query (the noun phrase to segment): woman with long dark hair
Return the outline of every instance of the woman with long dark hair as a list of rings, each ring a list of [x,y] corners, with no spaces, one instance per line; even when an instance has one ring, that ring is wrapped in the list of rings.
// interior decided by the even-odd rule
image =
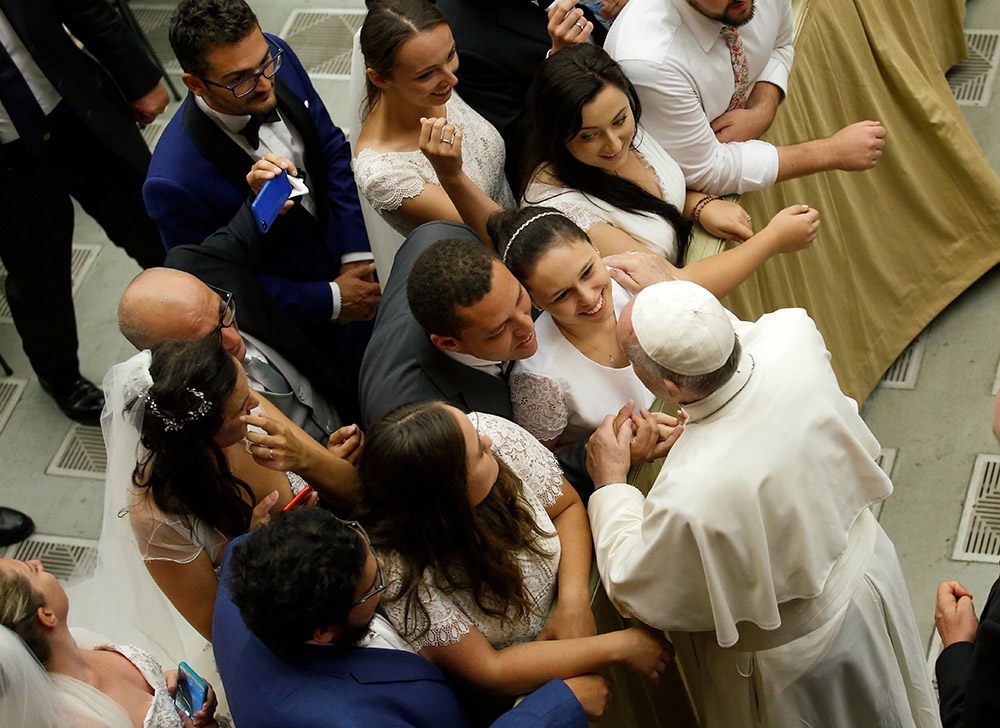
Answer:
[[[554,457],[524,430],[499,417],[481,413],[466,414],[436,401],[404,404],[373,425],[359,463],[366,527],[385,562],[390,586],[382,599],[391,622],[414,649],[460,681],[491,694],[514,695],[535,689],[551,679],[574,677],[617,661],[651,677],[663,668],[666,644],[661,636],[634,628],[597,636],[589,604],[590,532],[582,502],[562,476]]]
[[[699,223],[712,235],[742,242],[738,247],[694,263],[677,276],[696,281],[720,297],[729,292],[772,255],[802,248],[815,237],[819,213],[801,204],[779,213],[765,229],[754,235],[750,218],[741,206],[686,188],[680,166],[640,127],[641,107],[636,91],[619,65],[600,48],[584,44],[566,48],[550,56],[539,68],[527,104],[529,133],[523,151],[522,177],[517,196],[527,205],[542,205],[558,209],[585,231],[603,255],[648,249],[680,267],[693,223]]]
[[[216,571],[227,543],[285,505],[308,484],[333,503],[350,507],[356,492],[356,475],[345,451],[327,449],[309,437],[259,394],[250,389],[241,365],[227,353],[216,337],[199,340],[164,342],[115,367],[106,381],[110,394],[105,416],[105,436],[109,449],[108,490],[111,509],[127,511],[135,540],[150,575],[175,608],[206,639],[211,640],[212,615],[218,582]],[[305,503],[316,502],[316,492]],[[116,527],[106,521],[105,530]]]

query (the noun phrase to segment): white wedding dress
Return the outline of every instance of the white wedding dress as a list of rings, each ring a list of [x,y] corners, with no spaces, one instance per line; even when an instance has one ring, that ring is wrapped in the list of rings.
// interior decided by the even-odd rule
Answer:
[[[389,620],[416,652],[427,646],[438,647],[458,642],[476,626],[496,650],[534,640],[544,628],[555,599],[561,549],[556,530],[545,509],[555,504],[562,495],[562,473],[552,453],[522,429],[501,417],[484,413],[469,413],[469,417],[479,433],[487,435],[492,440],[492,451],[522,480],[524,501],[543,531],[553,535],[539,538],[539,545],[549,554],[546,559],[525,550],[518,554],[525,588],[534,606],[530,614],[518,621],[502,625],[501,620],[479,610],[470,594],[461,592],[447,594],[435,584],[435,574],[428,568],[418,589],[430,621],[418,610],[407,616],[405,600],[382,602]],[[389,584],[399,584],[402,569],[399,555],[391,552],[384,556]],[[418,633],[428,627],[424,635],[410,638],[405,633],[407,625],[415,627]]]
[[[359,191],[379,214],[396,230],[405,237],[417,226],[400,213],[403,200],[418,196],[426,184],[439,185],[439,180],[431,164],[420,150],[401,152],[380,152],[367,148],[358,152],[351,162]],[[454,91],[446,106],[449,123],[455,124],[462,132],[462,150],[463,170],[478,187],[501,207],[508,208],[515,206],[514,199],[504,175],[505,153],[504,141],[493,126],[469,106]]]
[[[677,263],[678,247],[674,227],[660,215],[628,212],[615,207],[601,200],[569,187],[532,181],[526,189],[522,206],[538,205],[556,208],[585,231],[599,223],[607,223],[623,231],[672,263]],[[661,198],[683,212],[686,194],[685,180],[680,167],[650,135],[639,129],[636,135],[635,150],[646,167],[653,169],[661,194]]]
[[[637,377],[632,367],[612,368],[591,360],[568,341],[557,327],[550,314],[545,312],[537,319],[535,327],[538,349],[535,355],[515,362],[509,381],[515,422],[542,441],[556,440],[557,445],[565,445],[590,435],[601,423],[606,415],[615,413],[630,399],[634,401],[636,409],[651,406],[655,398]],[[618,317],[631,296],[622,286],[612,280],[611,287],[615,312]]]

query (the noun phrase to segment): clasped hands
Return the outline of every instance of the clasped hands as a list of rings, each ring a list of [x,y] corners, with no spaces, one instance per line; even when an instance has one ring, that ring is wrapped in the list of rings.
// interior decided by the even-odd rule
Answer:
[[[596,488],[613,483],[624,483],[630,467],[664,457],[683,432],[684,424],[676,418],[662,413],[651,413],[643,407],[636,414],[634,401],[630,400],[616,415],[607,415],[602,423],[589,439],[586,448],[587,469]]]

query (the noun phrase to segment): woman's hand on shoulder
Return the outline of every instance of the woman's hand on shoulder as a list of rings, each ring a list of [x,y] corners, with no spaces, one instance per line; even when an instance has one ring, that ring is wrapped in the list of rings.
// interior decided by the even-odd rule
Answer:
[[[743,242],[754,234],[750,217],[744,208],[737,204],[720,199],[711,201],[702,208],[699,218],[699,223],[710,235],[719,238]]]
[[[807,248],[816,238],[820,224],[820,216],[818,211],[806,204],[789,206],[776,214],[764,230],[774,235],[775,254],[794,252]]]
[[[265,416],[243,415],[239,418],[243,423],[260,427],[266,431],[266,435],[251,431],[247,432],[246,439],[252,443],[249,450],[257,464],[280,472],[292,471],[298,472],[307,466],[308,452],[304,444],[282,421]]]
[[[462,173],[462,154],[461,150],[462,130],[444,118],[432,117],[428,118],[422,117],[420,121],[421,127],[419,142],[419,149],[427,157],[438,176],[439,180],[455,177]]]
[[[352,424],[340,428],[330,435],[326,448],[333,454],[351,464],[355,464],[360,455],[364,440],[364,433],[358,425]]]

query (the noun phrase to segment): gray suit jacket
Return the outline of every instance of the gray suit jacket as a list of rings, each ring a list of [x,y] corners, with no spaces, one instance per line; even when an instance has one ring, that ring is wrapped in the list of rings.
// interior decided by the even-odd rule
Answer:
[[[275,370],[281,374],[289,384],[290,393],[276,393],[265,389],[263,394],[293,422],[325,446],[330,434],[345,424],[330,402],[318,392],[309,379],[302,374],[298,369],[275,349],[249,334],[243,333],[244,338],[255,346],[264,356]]]
[[[401,404],[422,399],[442,400],[464,411],[482,411],[513,419],[507,382],[452,360],[431,343],[427,334],[411,314],[406,295],[406,282],[416,258],[433,243],[447,238],[464,238],[479,241],[469,226],[454,222],[439,221],[424,224],[413,231],[398,251],[383,293],[373,333],[362,362],[360,381],[360,394],[363,426],[367,426]]]
[[[464,411],[480,411],[514,419],[507,382],[451,359],[431,343],[427,334],[413,316],[406,297],[406,282],[414,263],[421,253],[436,241],[449,238],[464,238],[479,241],[469,226],[455,222],[439,221],[424,224],[414,230],[397,253],[390,275],[384,288],[373,334],[363,359],[360,378],[360,394],[363,428],[401,404],[422,399],[442,400]],[[585,438],[556,454],[565,475],[586,502],[593,488],[585,467]]]

